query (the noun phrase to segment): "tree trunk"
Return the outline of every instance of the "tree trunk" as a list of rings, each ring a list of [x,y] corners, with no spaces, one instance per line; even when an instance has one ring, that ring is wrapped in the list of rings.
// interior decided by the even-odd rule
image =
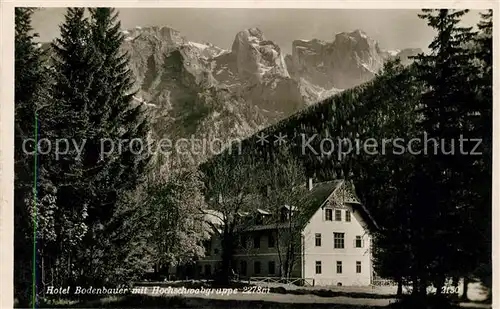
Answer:
[[[425,297],[427,294],[427,282],[426,278],[422,277],[421,279],[420,277],[419,291],[419,295],[423,297]]]
[[[401,297],[403,293],[402,288],[403,290],[403,282],[402,278],[398,278],[397,281],[398,285],[397,292],[397,297]]]
[[[32,293],[30,281],[32,277],[31,272],[30,262],[28,261],[23,262],[18,262],[17,266],[15,266],[16,276],[14,284],[14,292],[16,298],[18,302],[17,307],[22,308],[29,308],[30,306],[31,297]],[[26,266],[26,269],[18,265],[22,264]]]
[[[45,296],[45,284],[46,280],[45,275],[45,259],[42,252],[41,257],[41,292],[42,296]]]
[[[414,275],[412,278],[412,295],[417,295],[419,291],[419,287],[418,280],[417,276]]]
[[[468,277],[464,277],[463,280],[463,293],[461,297],[461,300],[464,301],[468,301],[468,297],[467,295],[468,289],[469,279]]]
[[[443,276],[439,276],[439,277],[436,281],[436,295],[441,295],[442,293],[443,288],[445,283],[445,278]]]
[[[157,261],[154,266],[154,277],[156,278],[158,276],[159,272],[159,262]]]
[[[231,268],[231,262],[233,257],[234,243],[233,235],[228,232],[223,235],[222,242],[222,263],[220,272],[220,276],[216,279],[222,284],[229,284],[230,280]]]

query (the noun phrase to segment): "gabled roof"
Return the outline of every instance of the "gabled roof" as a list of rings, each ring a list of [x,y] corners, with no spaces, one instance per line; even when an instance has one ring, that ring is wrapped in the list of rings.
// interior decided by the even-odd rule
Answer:
[[[301,218],[297,224],[307,224],[312,217],[320,208],[324,207],[331,198],[340,199],[340,203],[350,205],[354,211],[358,211],[368,225],[372,229],[378,229],[378,226],[366,207],[360,203],[359,199],[356,195],[352,183],[344,180],[333,180],[314,184],[312,189],[306,192],[300,203],[299,207],[294,206],[284,205],[283,207],[287,209],[298,210],[299,214]],[[212,210],[206,210],[206,218],[213,224],[218,225],[222,225],[222,213]],[[266,224],[244,228],[247,230],[260,230],[273,229],[286,224],[280,223]],[[258,208],[251,212],[239,212],[238,215],[245,217],[249,216],[252,212],[264,215],[271,215],[268,211]],[[340,196],[335,196],[336,193]]]
[[[303,210],[302,214],[306,219],[310,219],[317,211],[327,200],[340,185],[342,184],[343,180],[333,180],[315,184],[311,190],[306,195],[303,200]]]
[[[343,180],[335,180],[318,183],[314,186],[304,198],[303,201],[304,209],[302,213],[303,217],[308,222],[314,214],[321,208],[325,206],[330,197],[342,187],[348,192],[348,196],[342,198],[341,203],[349,204],[355,211],[359,211],[361,215],[370,228],[374,229],[378,229],[378,226],[366,207],[360,203],[359,199],[356,195],[352,183],[349,182],[342,179]]]
[[[223,214],[220,212],[215,210],[209,209],[204,209],[202,211],[204,215],[204,220],[208,223],[210,223],[214,225],[222,225],[223,223]]]

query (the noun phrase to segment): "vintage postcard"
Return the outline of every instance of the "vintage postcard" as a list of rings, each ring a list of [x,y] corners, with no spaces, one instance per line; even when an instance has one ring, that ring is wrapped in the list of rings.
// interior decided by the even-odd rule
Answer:
[[[494,297],[493,259],[495,227],[493,168],[493,58],[498,2],[347,2],[185,2],[34,2],[2,4],[4,42],[13,42],[2,58],[4,85],[13,82],[2,105],[2,182],[6,193],[2,217],[5,229],[8,289],[6,305],[21,308],[291,308],[492,308]]]

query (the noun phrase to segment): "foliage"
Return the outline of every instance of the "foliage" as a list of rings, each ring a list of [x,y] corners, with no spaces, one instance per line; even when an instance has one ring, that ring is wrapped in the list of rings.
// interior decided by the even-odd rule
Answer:
[[[48,103],[47,82],[49,76],[43,61],[43,52],[38,48],[37,35],[33,30],[31,23],[32,14],[36,10],[32,8],[15,8],[15,91],[14,95],[15,105],[15,144],[14,157],[15,161],[14,198],[14,222],[16,229],[14,236],[14,255],[16,262],[14,266],[15,294],[21,306],[27,306],[36,299],[28,300],[31,293],[33,277],[33,237],[34,226],[33,215],[34,205],[41,204],[38,207],[46,220],[40,227],[44,238],[52,239],[53,227],[50,223],[51,219],[50,213],[53,203],[49,200],[55,198],[42,190],[33,189],[35,162],[29,153],[34,150],[34,146],[28,139],[36,139],[37,111]],[[43,203],[39,203],[38,199],[43,200]],[[33,199],[36,194],[37,200]]]
[[[301,232],[305,224],[304,223],[304,217],[299,215],[299,207],[304,207],[304,197],[307,192],[305,185],[305,172],[299,162],[290,156],[287,147],[280,147],[279,151],[265,162],[264,174],[260,181],[263,185],[267,187],[267,191],[263,200],[266,207],[271,213],[271,219],[269,223],[281,226],[274,230],[275,236],[275,241],[278,255],[280,271],[281,276],[288,278],[292,276],[292,271],[300,256],[298,254],[301,248]],[[286,216],[287,220],[283,220],[283,216]]]
[[[491,236],[490,204],[491,168],[491,13],[484,15],[479,35],[457,24],[466,11],[440,10],[424,10],[421,16],[438,32],[430,47],[432,53],[419,55],[412,66],[404,67],[397,60],[386,64],[383,70],[371,81],[327,99],[271,126],[242,142],[242,151],[245,156],[267,160],[280,152],[271,142],[259,147],[260,136],[286,135],[291,153],[278,166],[288,159],[299,161],[308,176],[320,180],[345,178],[353,180],[359,196],[382,228],[375,236],[375,266],[379,274],[400,281],[409,280],[413,282],[415,293],[425,293],[427,285],[431,283],[439,288],[446,277],[467,276],[480,266],[482,275],[490,260]],[[483,156],[457,154],[460,136],[464,138],[483,138],[485,142],[477,151],[483,151]],[[337,147],[348,146],[347,141],[351,141],[351,153],[321,152],[321,142],[331,138]],[[373,137],[379,148],[368,153],[367,148],[356,149],[353,143],[360,140],[362,144]],[[229,151],[213,159],[210,164],[215,167],[228,161]],[[472,151],[474,144],[465,144],[465,151]],[[455,154],[445,154],[454,146]],[[436,154],[432,153],[434,144],[436,138]]]
[[[475,147],[474,143],[460,144],[460,154],[454,143],[464,137],[470,139],[486,136],[477,126],[488,121],[486,111],[488,106],[478,104],[478,96],[481,92],[482,85],[475,81],[480,72],[480,68],[475,60],[474,53],[465,43],[473,41],[477,35],[468,28],[459,26],[460,19],[468,10],[424,10],[420,17],[427,20],[428,25],[437,30],[437,35],[429,46],[432,52],[428,55],[421,55],[416,59],[418,78],[425,83],[426,89],[421,98],[421,127],[431,138],[435,138],[439,143],[437,154],[418,156],[418,164],[421,168],[415,176],[415,186],[423,188],[413,196],[413,222],[425,219],[426,225],[416,223],[418,230],[411,245],[414,256],[413,269],[420,278],[420,292],[425,293],[426,281],[432,281],[440,294],[442,284],[447,276],[468,275],[476,266],[482,253],[477,246],[478,236],[475,221],[469,216],[485,205],[487,200],[478,201],[478,189],[474,182],[479,180],[476,165],[487,157],[469,154]]]
[[[203,193],[209,209],[215,211],[214,216],[219,223],[208,221],[213,234],[220,238],[221,242],[221,246],[222,264],[221,268],[220,281],[227,282],[231,273],[233,256],[237,245],[236,237],[238,229],[242,229],[243,220],[241,214],[251,209],[255,209],[259,199],[254,198],[258,195],[259,185],[259,177],[262,164],[258,159],[250,156],[242,155],[235,155],[228,154],[222,155],[216,160],[208,162],[200,167],[201,179],[204,185]]]
[[[151,183],[147,187],[144,205],[140,211],[141,218],[139,219],[151,233],[147,239],[154,252],[153,264],[157,266],[157,271],[172,266],[184,265],[204,255],[203,241],[209,237],[209,227],[203,223],[203,215],[201,211],[204,207],[204,201],[199,189],[201,185],[198,179],[197,171],[188,170],[178,172],[161,181]]]
[[[111,8],[92,8],[88,18],[83,8],[69,8],[60,29],[61,36],[52,43],[53,54],[49,67],[31,26],[32,8],[16,8],[15,69],[15,172],[15,276],[16,295],[22,306],[29,306],[28,294],[32,284],[41,291],[45,285],[64,286],[73,283],[119,285],[138,279],[153,265],[157,270],[192,262],[204,255],[202,242],[215,233],[222,241],[222,282],[229,279],[238,234],[249,224],[242,214],[253,210],[265,203],[277,219],[281,214],[282,206],[300,204],[305,191],[305,179],[311,177],[315,182],[343,178],[354,182],[358,195],[382,228],[375,233],[374,265],[379,275],[413,283],[414,292],[425,294],[427,285],[434,284],[438,291],[447,277],[476,277],[491,286],[491,174],[492,134],[492,11],[483,14],[477,33],[458,24],[467,10],[424,10],[420,16],[438,33],[429,46],[431,53],[417,56],[413,65],[405,67],[397,60],[388,62],[372,81],[345,91],[295,114],[243,141],[241,153],[232,148],[203,164],[198,169],[156,174],[149,156],[130,144],[121,149],[101,148],[102,140],[117,142],[136,138],[148,143],[150,127],[142,105],[132,103],[134,81],[128,66],[128,56],[120,51],[124,40],[117,13]],[[289,275],[294,264],[298,234],[304,218],[292,216],[287,227],[278,231],[277,239],[282,275]],[[52,152],[36,155],[38,167],[34,167],[34,156],[23,151],[23,142],[35,135],[53,140],[64,138],[81,147],[81,154],[74,146],[58,158]],[[460,137],[481,139],[480,156],[442,153],[456,146]],[[425,153],[414,155],[404,148],[414,138],[424,139],[414,144],[414,150],[426,149],[424,136],[437,139],[437,154]],[[263,135],[287,135],[287,147],[276,147],[272,142],[258,146],[257,137]],[[365,143],[375,138],[378,150],[371,152],[354,142]],[[333,151],[320,151],[326,138],[334,141]],[[33,270],[32,237],[36,240],[36,262]],[[219,222],[204,220],[209,208]],[[465,144],[465,151],[473,151],[474,143]],[[38,188],[32,189],[35,170]],[[36,282],[32,283],[32,272],[37,273]],[[350,152],[338,152],[350,147]]]
[[[24,179],[16,190],[16,207],[19,211],[19,230],[26,239],[25,243],[16,244],[16,249],[29,248],[29,231],[31,224],[20,216],[28,218],[30,214],[37,217],[37,289],[43,293],[45,285],[63,286],[77,281],[81,284],[103,283],[120,284],[125,280],[131,280],[130,274],[144,267],[137,261],[143,252],[130,251],[131,246],[138,250],[144,245],[144,240],[122,232],[124,218],[118,210],[124,202],[123,196],[132,191],[143,181],[148,157],[134,154],[136,150],[130,147],[108,152],[109,156],[105,155],[100,145],[103,140],[108,139],[116,143],[121,140],[136,138],[146,140],[148,125],[141,106],[131,106],[133,80],[128,65],[128,58],[119,51],[123,38],[114,9],[102,8],[90,10],[90,18],[85,17],[85,8],[69,8],[60,29],[62,35],[52,43],[52,57],[49,68],[42,63],[42,52],[37,47],[30,32],[30,9],[16,9],[16,54],[16,87],[17,153],[18,163],[17,176]],[[40,138],[46,138],[54,144],[60,139],[66,140],[67,151],[61,155],[53,151],[37,154],[38,164],[38,178],[36,192],[30,193],[25,187],[32,184],[34,172],[28,159],[34,159],[20,152],[22,139],[34,134],[34,113],[38,109]],[[22,257],[30,261],[28,252],[23,251]],[[79,152],[75,145],[82,147]]]

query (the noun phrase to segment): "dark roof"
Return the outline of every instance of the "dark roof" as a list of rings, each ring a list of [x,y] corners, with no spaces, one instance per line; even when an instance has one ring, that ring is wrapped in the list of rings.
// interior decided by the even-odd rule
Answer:
[[[319,183],[316,183],[310,191],[306,191],[297,209],[299,213],[300,219],[295,224],[304,227],[307,225],[311,218],[319,209],[325,205],[328,199],[335,191],[343,186],[348,186],[348,192],[352,195],[350,201],[343,201],[343,203],[349,204],[355,212],[359,212],[370,229],[380,229],[366,207],[360,203],[360,199],[356,195],[352,183],[344,180],[332,180]],[[275,229],[288,226],[288,223],[273,223],[269,223],[259,224],[245,227],[244,230],[250,231]],[[256,209],[241,215],[244,217],[258,213],[262,214],[262,209]]]
[[[349,186],[353,185],[343,180],[333,180],[316,184],[312,189],[304,198],[302,204],[304,208],[302,214],[304,220],[308,222],[311,218],[317,211],[321,207],[323,207],[329,197],[339,188],[343,185]],[[363,218],[370,228],[374,229],[378,229],[378,226],[366,207],[359,202],[359,198],[355,194],[354,190],[351,191],[357,201],[357,202],[352,201],[348,203],[355,210],[359,211]]]
[[[333,180],[315,184],[308,194],[304,197],[302,205],[304,206],[302,213],[305,219],[309,220],[326,201],[329,196],[343,183],[343,180]]]
[[[352,205],[354,209],[359,209],[361,214],[364,218],[365,222],[370,226],[370,228],[378,230],[379,228],[378,224],[376,222],[369,211],[368,210],[363,204],[350,204]]]

